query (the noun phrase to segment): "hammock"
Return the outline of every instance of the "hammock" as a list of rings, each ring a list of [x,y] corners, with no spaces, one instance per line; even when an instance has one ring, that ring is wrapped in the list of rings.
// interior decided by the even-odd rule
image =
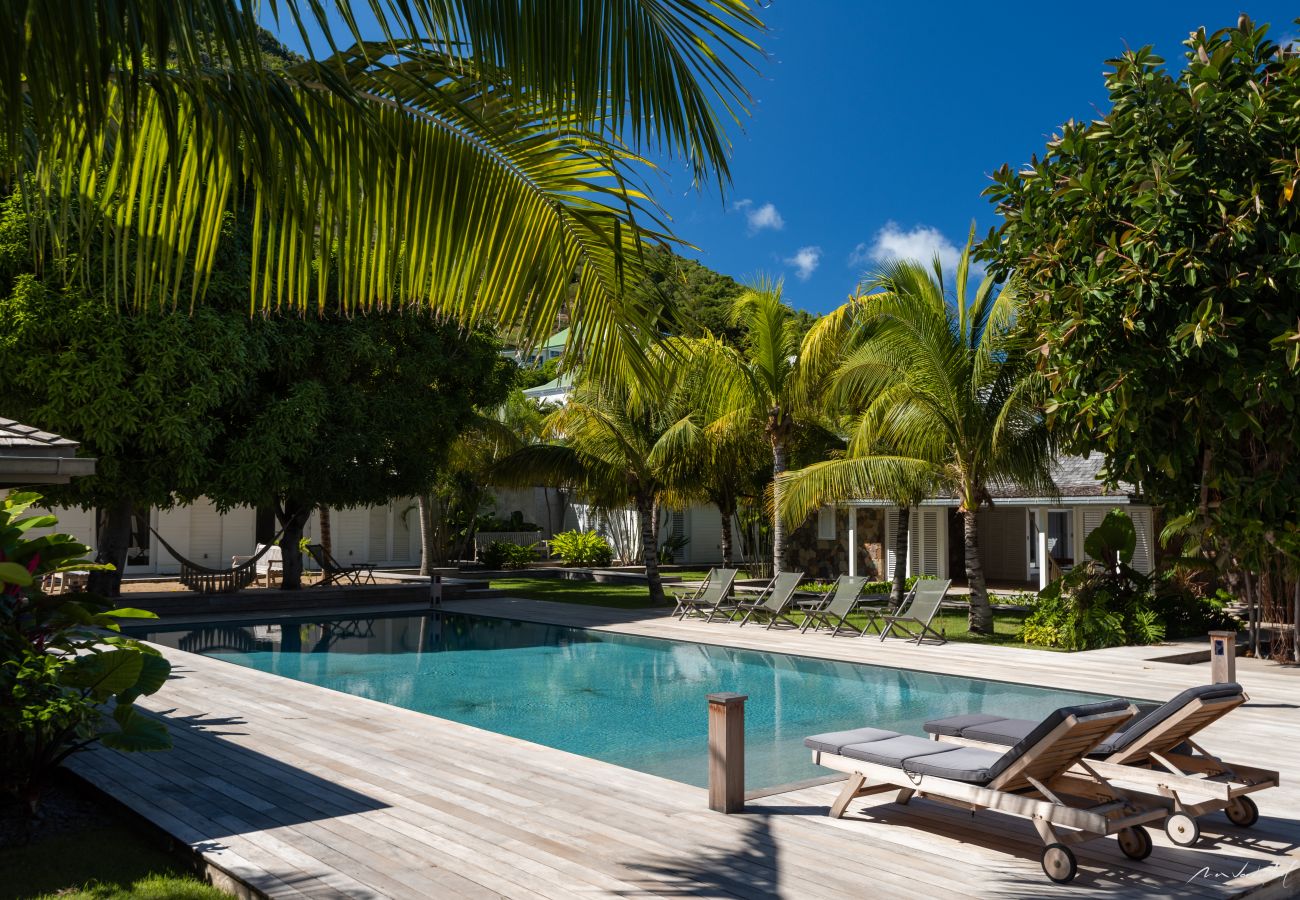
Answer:
[[[212,569],[190,561],[176,551],[151,525],[151,532],[166,551],[179,561],[181,567],[179,581],[191,590],[205,594],[234,593],[251,584],[257,576],[256,562],[274,546],[278,545],[283,530],[270,542],[263,546],[260,551],[238,566],[226,569]]]

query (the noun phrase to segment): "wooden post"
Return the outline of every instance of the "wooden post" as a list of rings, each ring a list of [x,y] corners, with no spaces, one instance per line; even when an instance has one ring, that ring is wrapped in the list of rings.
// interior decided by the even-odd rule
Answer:
[[[1209,635],[1211,640],[1211,681],[1216,684],[1220,683],[1235,682],[1236,639],[1238,634],[1234,631],[1211,631]]]
[[[440,607],[442,599],[442,574],[435,572],[430,574],[430,603],[431,607]]]
[[[708,695],[709,803],[710,809],[728,814],[743,811],[744,805],[744,705],[748,695],[733,693],[713,693]]]

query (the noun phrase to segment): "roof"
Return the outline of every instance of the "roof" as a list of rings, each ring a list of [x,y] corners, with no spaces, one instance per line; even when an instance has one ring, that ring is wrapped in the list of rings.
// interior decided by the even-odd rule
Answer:
[[[0,486],[27,484],[65,484],[74,476],[94,474],[96,459],[77,457],[79,442],[0,416]]]
[[[1079,456],[1062,456],[1057,458],[1053,465],[1052,477],[1062,498],[1105,498],[1124,499],[1133,493],[1133,486],[1122,483],[1117,490],[1107,490],[1099,476],[1105,460],[1100,453],[1085,457]],[[995,501],[1032,498],[1034,494],[1015,484],[994,485],[990,491]]]
[[[548,349],[563,348],[567,343],[570,332],[570,328],[564,328],[549,337],[538,349]]]
[[[1059,456],[1053,464],[1052,476],[1058,491],[1058,496],[1045,496],[1014,483],[993,484],[989,486],[989,494],[995,504],[1037,506],[1062,502],[1128,504],[1135,493],[1132,485],[1121,483],[1117,489],[1108,490],[1098,476],[1105,462],[1101,454],[1093,454],[1087,457],[1073,456]],[[951,506],[958,504],[955,494],[935,495],[924,501],[925,505]],[[885,500],[863,498],[849,503],[863,505],[890,505]]]
[[[567,395],[573,388],[575,379],[573,373],[565,373],[546,383],[523,391],[523,395],[536,399],[546,399],[561,395]]]

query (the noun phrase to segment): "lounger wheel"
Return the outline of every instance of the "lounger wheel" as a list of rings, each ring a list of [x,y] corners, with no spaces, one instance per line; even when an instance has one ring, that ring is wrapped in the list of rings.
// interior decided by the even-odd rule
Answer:
[[[1046,846],[1043,852],[1041,861],[1042,867],[1049,879],[1058,884],[1063,884],[1071,882],[1077,873],[1077,861],[1071,850],[1062,843],[1053,843]]]
[[[1147,858],[1153,850],[1153,843],[1152,839],[1146,830],[1140,826],[1123,828],[1118,833],[1118,843],[1123,853],[1128,857],[1135,860],[1142,860]]]
[[[1177,845],[1186,847],[1195,844],[1198,840],[1200,835],[1199,826],[1195,818],[1185,813],[1175,812],[1168,817],[1165,826],[1166,832],[1171,841]]]
[[[1240,796],[1233,799],[1224,809],[1225,815],[1233,824],[1243,827],[1253,826],[1259,819],[1259,811],[1256,803],[1249,796]]]

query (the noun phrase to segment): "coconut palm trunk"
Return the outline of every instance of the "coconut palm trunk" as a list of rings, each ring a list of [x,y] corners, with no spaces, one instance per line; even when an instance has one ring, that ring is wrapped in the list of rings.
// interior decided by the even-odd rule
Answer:
[[[425,576],[430,574],[432,566],[433,547],[432,545],[431,508],[430,498],[426,494],[421,494],[417,497],[421,554],[419,574]]]
[[[977,514],[977,510],[963,508],[961,512],[964,526],[964,543],[965,565],[969,589],[969,613],[968,620],[970,632],[976,634],[992,634],[994,630],[992,610],[990,605],[979,548]]]
[[[721,524],[720,537],[720,546],[722,558],[722,565],[726,568],[734,568],[733,563],[734,558],[732,525],[735,511],[733,506],[722,503],[717,504],[720,515]]]
[[[892,581],[891,594],[891,602],[896,608],[902,603],[906,589],[906,576],[908,553],[908,541],[910,525],[910,506],[904,505],[899,507],[898,516],[898,524],[895,536],[895,562]]]
[[[772,439],[773,457],[774,497],[772,527],[773,555],[773,573],[777,574],[783,572],[786,552],[786,536],[784,522],[779,505],[780,476],[787,470],[787,451],[784,440],[775,434]]]
[[[654,527],[654,513],[655,505],[653,498],[640,494],[635,498],[641,532],[643,560],[651,604],[660,604],[665,601],[665,597],[659,571],[657,542]]]

